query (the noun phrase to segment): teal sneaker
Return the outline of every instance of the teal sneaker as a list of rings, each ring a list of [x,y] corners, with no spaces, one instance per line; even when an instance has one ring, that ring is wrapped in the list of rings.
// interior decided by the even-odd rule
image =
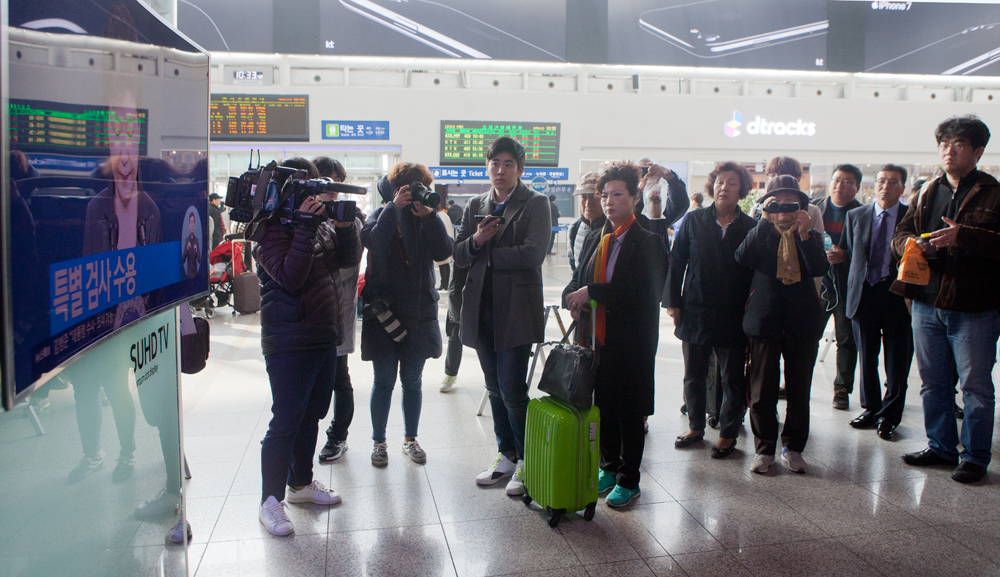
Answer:
[[[613,507],[618,508],[626,506],[639,496],[641,492],[638,486],[634,489],[627,489],[620,485],[616,485],[606,498],[607,505]]]
[[[602,469],[599,469],[598,482],[598,495],[603,494],[611,490],[617,485],[616,476],[606,472]]]

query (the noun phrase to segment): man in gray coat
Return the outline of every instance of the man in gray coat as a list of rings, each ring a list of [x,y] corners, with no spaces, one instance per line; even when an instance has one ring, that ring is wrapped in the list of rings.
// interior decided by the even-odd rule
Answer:
[[[493,189],[470,200],[464,211],[461,231],[455,243],[454,255],[456,266],[470,268],[464,292],[461,319],[462,344],[475,348],[484,372],[486,387],[489,393],[499,454],[490,467],[475,479],[479,485],[491,485],[510,475],[506,490],[508,495],[524,494],[522,475],[526,413],[529,400],[526,381],[531,345],[544,339],[544,312],[541,267],[547,252],[551,232],[549,199],[530,190],[520,181],[525,159],[525,149],[513,138],[500,137],[487,148],[487,169]]]

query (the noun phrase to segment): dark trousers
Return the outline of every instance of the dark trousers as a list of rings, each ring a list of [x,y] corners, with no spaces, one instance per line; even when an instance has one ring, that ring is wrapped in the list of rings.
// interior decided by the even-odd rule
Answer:
[[[456,267],[448,287],[449,305],[448,312],[446,316],[445,331],[448,339],[445,363],[445,374],[449,376],[457,376],[462,360],[462,346],[460,332],[460,319],[463,300],[462,293],[466,283],[469,269]]]
[[[893,279],[889,279],[872,286],[864,283],[858,310],[852,320],[855,337],[858,347],[861,370],[860,374],[861,406],[877,421],[885,417],[891,425],[899,425],[904,408],[907,383],[914,352],[911,318],[903,298],[888,291]],[[878,370],[879,353],[884,343],[884,366],[886,375],[885,394],[883,398]]]
[[[494,424],[494,429],[499,451],[514,462],[524,457],[524,444],[527,407],[529,403],[527,377],[531,348],[530,344],[523,345],[500,351],[494,350],[495,344],[492,302],[492,291],[485,291],[481,306],[477,353],[484,375],[486,388],[488,392]],[[490,299],[486,298],[488,292]]]
[[[720,423],[720,436],[729,439],[736,438],[746,410],[746,384],[744,372],[745,350],[735,349],[715,348],[709,345],[700,345],[683,341],[682,346],[685,362],[684,393],[690,429],[694,431],[703,431],[706,425],[707,379],[709,375],[709,367],[713,349],[718,360],[718,367],[723,385],[723,399],[718,415]]]
[[[438,291],[439,291],[448,289],[449,284],[451,263],[444,263],[439,265],[439,271],[440,279]]]
[[[644,421],[642,416],[618,418],[614,417],[606,417],[602,415],[600,425],[600,435],[601,469],[610,474],[618,475],[617,483],[628,489],[634,489],[639,486],[640,476],[640,470],[644,449]]]
[[[748,369],[749,393],[749,408],[752,430],[755,436],[756,454],[775,455],[778,437],[777,403],[780,372],[779,359],[784,359],[784,379],[787,397],[786,415],[781,434],[782,445],[793,451],[801,452],[806,444],[809,428],[809,403],[813,370],[818,350],[818,341],[784,335],[766,339],[750,338],[750,361]]]
[[[333,418],[327,431],[328,441],[346,441],[349,427],[353,419],[355,405],[353,388],[348,369],[348,355],[338,356],[333,393]]]
[[[262,482],[262,501],[273,495],[279,501],[284,500],[286,484],[293,487],[308,485],[312,480],[312,463],[318,436],[319,422],[326,414],[329,408],[336,378],[337,362],[336,348],[331,349],[274,353],[264,357],[272,394],[272,418],[262,444],[261,460]]]
[[[834,323],[836,343],[836,356],[837,374],[834,381],[834,391],[845,390],[849,394],[853,393],[858,354],[858,349],[855,342],[852,321],[846,317],[846,297],[842,295],[838,303],[827,315],[825,323],[827,323],[831,314],[834,319]]]

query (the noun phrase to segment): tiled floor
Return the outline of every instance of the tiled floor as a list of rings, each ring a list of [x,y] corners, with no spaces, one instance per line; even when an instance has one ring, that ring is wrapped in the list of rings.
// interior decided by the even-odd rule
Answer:
[[[289,506],[297,534],[283,538],[271,537],[256,520],[260,486],[260,441],[268,425],[270,396],[259,345],[258,316],[232,316],[223,308],[212,322],[212,357],[206,370],[184,381],[184,420],[186,452],[194,477],[187,485],[187,505],[195,536],[189,559],[198,577],[251,576],[429,576],[530,575],[534,576],[865,575],[1000,575],[1000,490],[994,485],[995,473],[978,486],[963,486],[951,480],[947,469],[915,469],[902,464],[900,454],[925,447],[916,368],[912,371],[906,413],[895,441],[881,441],[872,430],[857,431],[846,425],[860,410],[856,392],[849,413],[831,409],[834,351],[815,370],[807,475],[796,475],[777,465],[766,477],[747,473],[752,444],[748,423],[740,435],[738,453],[724,461],[710,460],[709,447],[718,434],[710,429],[705,443],[685,450],[673,449],[673,438],[686,429],[686,418],[679,413],[683,367],[679,345],[664,314],[657,366],[657,413],[651,417],[643,467],[642,496],[624,512],[600,505],[592,523],[572,515],[552,530],[543,512],[504,495],[503,484],[480,488],[472,480],[496,455],[490,414],[475,416],[484,382],[473,351],[467,348],[456,392],[438,393],[444,359],[428,361],[424,374],[423,407],[419,439],[429,456],[424,466],[407,461],[401,453],[402,418],[397,391],[389,423],[390,464],[383,470],[369,464],[371,369],[356,353],[349,358],[357,406],[346,456],[334,465],[315,465],[315,476],[342,494],[344,503],[332,508]],[[551,257],[545,271],[547,299],[555,303],[570,273],[563,260]]]

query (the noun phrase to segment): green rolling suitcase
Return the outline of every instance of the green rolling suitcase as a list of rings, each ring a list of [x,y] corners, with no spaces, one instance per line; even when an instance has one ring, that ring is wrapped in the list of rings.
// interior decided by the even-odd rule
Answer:
[[[525,439],[525,453],[524,480],[526,492],[523,498],[525,505],[535,501],[551,514],[549,525],[556,528],[563,514],[585,510],[584,519],[593,520],[598,499],[599,444],[600,413],[596,405],[583,411],[552,397],[531,400],[528,406]]]

